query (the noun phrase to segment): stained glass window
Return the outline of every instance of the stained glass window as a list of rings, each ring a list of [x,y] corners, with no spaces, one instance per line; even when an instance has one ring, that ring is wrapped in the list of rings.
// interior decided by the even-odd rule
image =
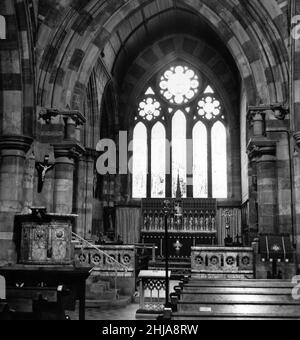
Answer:
[[[155,93],[151,87],[149,87],[145,93],[145,95],[155,95]]]
[[[213,193],[213,198],[227,198],[227,139],[226,130],[224,124],[219,121],[214,124],[212,131],[212,171]]]
[[[193,186],[193,197],[198,198],[227,198],[227,139],[225,114],[218,94],[211,85],[201,86],[208,83],[196,70],[185,65],[178,64],[166,69],[154,82],[153,78],[142,92],[142,97],[137,103],[137,108],[134,119],[137,124],[134,131],[133,193],[133,198],[145,198],[147,194],[153,198],[165,198],[168,191],[175,197],[179,180],[182,197],[188,197],[187,184]],[[151,172],[148,178],[148,157],[151,153]],[[172,175],[171,182],[167,181],[168,167],[172,169]],[[167,143],[172,145],[172,155],[167,154]],[[147,183],[150,176],[151,180],[151,191],[147,191]],[[192,172],[193,181],[187,182],[191,177],[189,172],[187,177],[188,170]],[[187,136],[191,136],[192,140],[187,142]],[[155,84],[158,79],[158,89]],[[170,140],[165,139],[170,134]],[[147,139],[147,135],[152,137]]]
[[[4,16],[0,15],[0,39],[2,40],[6,39],[6,20]]]
[[[165,198],[166,186],[166,135],[164,126],[160,123],[156,123],[152,129],[151,144],[151,164],[152,162],[151,171],[151,175],[152,179],[151,184],[151,198]]]
[[[207,86],[207,87],[204,92],[204,94],[214,94],[214,91],[211,86]]]
[[[211,96],[206,96],[208,97],[204,98],[198,102],[198,112],[199,116],[204,117],[208,120],[212,120],[214,118],[218,117],[221,113],[221,105],[219,101],[213,97]]]
[[[198,122],[194,127],[193,132],[193,184],[194,198],[208,198],[208,168],[207,163],[208,159],[207,144],[207,128],[202,122]]]
[[[160,81],[161,94],[171,103],[180,105],[181,104],[186,103],[193,99],[198,91],[199,85],[199,78],[197,74],[191,69],[187,67],[181,66],[175,66],[177,67],[172,67],[163,74]]]
[[[155,99],[151,97],[149,97],[145,99],[139,104],[139,116],[148,121],[152,121],[155,117],[156,118],[160,116],[161,109],[161,106],[159,102]]]
[[[133,198],[147,198],[147,175],[148,169],[147,152],[148,148],[147,143],[147,131],[146,126],[142,123],[138,123],[134,129],[133,140],[133,159],[132,170],[133,174],[132,179],[133,183],[133,192],[132,194]]]
[[[175,114],[172,121],[172,193],[173,197],[177,197],[176,196],[178,177],[179,176],[182,197],[186,197],[187,191],[186,192],[187,170],[187,152],[186,129],[186,117],[182,111],[178,110]]]

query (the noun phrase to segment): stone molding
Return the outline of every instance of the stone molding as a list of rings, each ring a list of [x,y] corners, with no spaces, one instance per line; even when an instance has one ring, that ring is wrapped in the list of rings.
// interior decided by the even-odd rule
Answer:
[[[85,149],[81,144],[73,142],[63,142],[58,144],[53,144],[51,145],[55,148],[54,149],[55,158],[66,157],[64,158],[69,158],[75,160],[76,160],[85,154]]]
[[[11,135],[7,136],[1,136],[0,139],[0,149],[1,151],[6,150],[14,150],[21,151],[25,153],[29,150],[33,142],[32,138],[28,136],[16,135]]]
[[[265,138],[254,138],[250,140],[247,149],[248,156],[251,162],[253,160],[256,158],[256,160],[261,157],[266,156],[274,157],[274,161],[276,156],[277,146],[276,141],[272,141],[268,140]]]

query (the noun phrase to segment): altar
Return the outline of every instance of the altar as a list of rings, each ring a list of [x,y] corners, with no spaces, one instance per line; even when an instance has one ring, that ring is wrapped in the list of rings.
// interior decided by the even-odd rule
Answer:
[[[182,216],[176,216],[175,212],[171,212],[168,217],[168,241],[169,257],[171,260],[190,259],[192,247],[204,245],[209,246],[217,245],[217,232],[216,221],[217,203],[215,199],[182,199]],[[142,213],[143,221],[141,233],[141,237],[142,243],[149,244],[155,244],[158,249],[156,255],[157,259],[163,259],[165,252],[165,228],[164,199],[144,199],[142,202]],[[171,199],[171,205],[174,206],[177,199]]]

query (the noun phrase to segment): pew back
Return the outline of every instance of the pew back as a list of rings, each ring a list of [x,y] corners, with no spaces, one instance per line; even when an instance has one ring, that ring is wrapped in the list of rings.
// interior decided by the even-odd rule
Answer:
[[[5,300],[6,298],[6,282],[4,277],[2,276],[0,276],[0,300]]]
[[[300,301],[293,298],[292,293],[293,285],[289,282],[284,281],[234,280],[227,281],[221,280],[192,280],[187,283],[175,288],[177,297],[173,295],[173,304],[175,302],[177,311],[173,313],[173,320],[196,320],[219,319],[223,320],[260,319],[295,319],[300,320]]]

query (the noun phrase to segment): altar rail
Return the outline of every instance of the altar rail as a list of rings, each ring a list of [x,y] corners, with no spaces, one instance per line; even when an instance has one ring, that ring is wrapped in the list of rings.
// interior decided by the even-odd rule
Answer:
[[[136,267],[136,246],[109,246],[104,245],[91,247],[89,246],[82,247],[81,245],[75,245],[75,262],[76,266],[81,267],[92,267],[96,270],[100,272],[105,273],[108,275],[116,273],[123,276],[134,276]]]
[[[254,278],[255,274],[255,257],[253,248],[236,248],[214,247],[193,247],[191,258],[192,276],[194,277],[206,279],[241,279]]]

